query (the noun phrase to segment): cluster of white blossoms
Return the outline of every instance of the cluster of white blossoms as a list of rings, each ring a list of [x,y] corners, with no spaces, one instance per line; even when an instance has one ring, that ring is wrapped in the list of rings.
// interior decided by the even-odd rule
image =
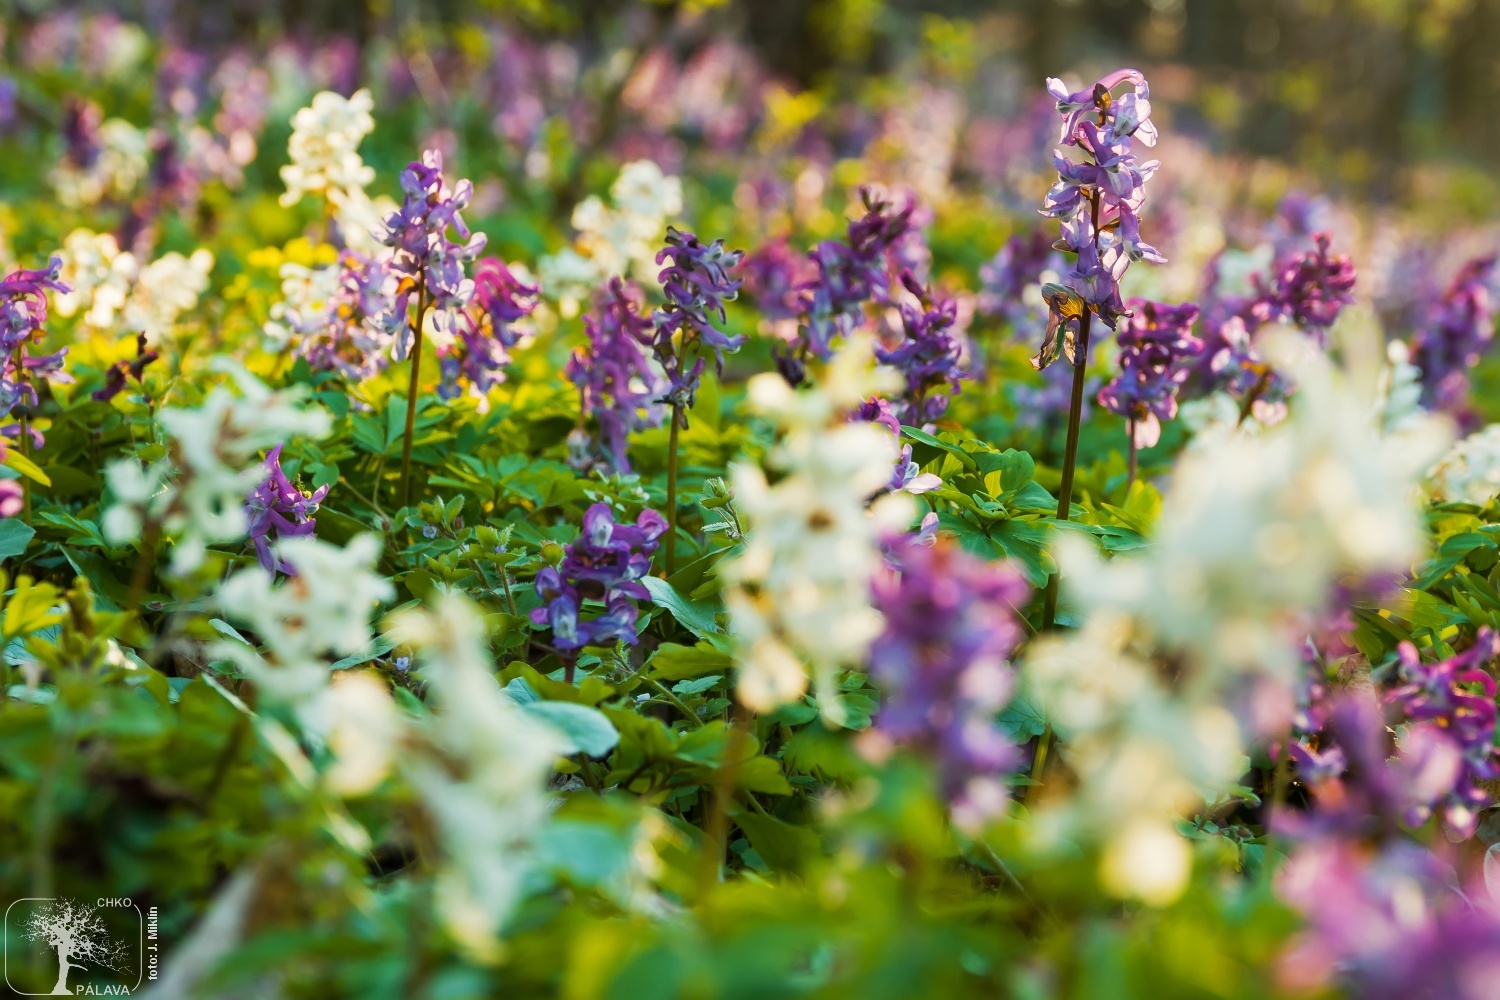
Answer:
[[[367,653],[371,650],[370,618],[377,604],[395,596],[390,582],[374,572],[381,545],[374,535],[359,535],[342,548],[311,537],[288,537],[275,543],[276,556],[298,572],[279,581],[258,564],[234,573],[220,588],[216,599],[226,618],[249,627],[264,642],[268,657],[241,643],[223,642],[214,647],[217,653],[233,661],[269,700],[296,705],[305,725],[321,734],[329,728],[323,719],[336,709],[323,698],[329,679],[328,659]]]
[[[154,347],[169,339],[180,316],[196,306],[200,296],[207,290],[215,258],[208,249],[198,248],[190,257],[171,251],[142,268],[134,254],[120,249],[114,236],[79,228],[67,235],[59,255],[63,261],[61,279],[73,291],[55,296],[58,315],[66,317],[81,314],[85,323],[98,330],[110,330],[118,320],[131,332],[145,334],[148,345]]]
[[[881,535],[906,529],[913,514],[908,495],[890,494],[869,505],[869,498],[889,482],[898,447],[890,432],[874,423],[846,421],[847,414],[871,395],[899,391],[902,376],[890,369],[873,367],[873,340],[864,334],[852,336],[832,359],[821,381],[799,392],[770,372],[751,379],[747,396],[752,410],[775,421],[783,434],[766,461],[780,475],[773,485],[759,466],[739,463],[730,472],[738,510],[748,526],[744,552],[722,568],[741,664],[738,694],[744,704],[762,713],[796,700],[807,691],[810,670],[820,709],[829,723],[841,723],[843,712],[837,696],[839,668],[859,665],[883,626],[883,617],[871,605],[870,582],[881,561]]]
[[[69,208],[93,206],[106,199],[121,201],[130,198],[149,171],[150,135],[126,121],[114,117],[103,122],[98,131],[99,147],[91,163],[85,168],[63,159],[51,171],[50,181],[62,205]]]
[[[59,254],[63,261],[59,279],[71,288],[71,292],[55,294],[54,306],[59,316],[69,317],[82,313],[85,324],[100,330],[112,328],[125,306],[138,271],[134,254],[120,251],[116,238],[110,234],[99,234],[79,227],[66,236]]]
[[[657,164],[647,159],[625,164],[610,189],[612,207],[593,194],[575,206],[571,222],[578,234],[573,245],[539,261],[539,274],[543,287],[558,300],[560,312],[566,319],[576,315],[592,290],[612,276],[632,277],[649,286],[656,278],[655,256],[662,244],[667,223],[683,211],[681,179],[665,175]]]
[[[1229,434],[1212,449],[1192,449],[1179,460],[1150,547],[1104,564],[1087,544],[1059,545],[1065,591],[1088,625],[1066,638],[1045,638],[1032,645],[1025,666],[1030,685],[1042,698],[1081,786],[1065,817],[1074,831],[1107,830],[1103,882],[1117,892],[1159,902],[1175,898],[1188,880],[1189,848],[1171,832],[1184,804],[1219,794],[1242,770],[1240,724],[1225,706],[1255,683],[1267,684],[1288,707],[1303,639],[1339,576],[1406,571],[1425,546],[1412,485],[1446,443],[1450,429],[1441,417],[1408,423],[1402,434],[1384,434],[1380,410],[1304,338],[1279,330],[1262,341],[1274,365],[1298,372],[1299,390],[1287,420],[1258,434]]]
[[[373,96],[363,88],[347,99],[332,91],[316,93],[310,106],[298,110],[292,118],[293,133],[288,144],[289,163],[279,171],[287,190],[279,197],[282,206],[292,206],[307,195],[323,196],[347,246],[362,253],[372,253],[381,245],[372,233],[381,220],[397,207],[387,198],[371,199],[364,189],[375,178],[374,169],[364,164],[358,150],[359,143],[374,129]]]
[[[306,388],[300,386],[274,392],[234,362],[220,359],[212,367],[231,375],[239,394],[222,385],[214,387],[197,408],[163,408],[158,418],[168,446],[168,456],[144,467],[135,458],[113,461],[104,472],[114,499],[103,520],[105,536],[117,544],[139,539],[146,524],[156,525],[174,541],[171,564],[173,573],[189,573],[203,563],[208,545],[243,539],[249,526],[243,508],[246,495],[265,478],[260,453],[293,437],[322,438],[330,431],[331,417],[321,406],[306,403]]]
[[[1491,424],[1459,441],[1427,472],[1426,486],[1433,499],[1444,501],[1460,501],[1484,506],[1500,494],[1500,424]]]

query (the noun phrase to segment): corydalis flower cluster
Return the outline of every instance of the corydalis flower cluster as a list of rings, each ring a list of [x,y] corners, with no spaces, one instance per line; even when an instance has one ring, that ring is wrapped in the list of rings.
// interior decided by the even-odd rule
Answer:
[[[1145,198],[1145,186],[1160,164],[1156,160],[1139,162],[1132,151],[1134,138],[1151,147],[1158,137],[1150,118],[1149,88],[1140,72],[1122,68],[1082,91],[1070,93],[1059,80],[1048,78],[1047,87],[1064,119],[1060,141],[1085,153],[1086,161],[1070,160],[1060,149],[1053,152],[1059,179],[1045,196],[1043,214],[1061,221],[1061,236],[1056,248],[1077,255],[1075,266],[1060,285],[1046,285],[1043,293],[1051,312],[1047,335],[1032,365],[1042,369],[1064,352],[1079,366],[1087,360],[1074,354],[1085,312],[1095,314],[1111,330],[1125,311],[1117,285],[1132,261],[1166,262],[1164,256],[1140,238],[1139,221]],[[1134,90],[1115,100],[1112,89],[1127,82]],[[1097,113],[1097,123],[1088,117]]]
[[[652,366],[646,352],[653,341],[654,328],[649,319],[641,316],[626,284],[616,276],[601,294],[594,313],[583,320],[589,345],[577,348],[565,367],[565,376],[579,388],[581,413],[595,422],[599,444],[613,472],[630,472],[626,451],[629,432],[661,425],[664,413],[660,400],[667,391],[667,380]]]
[[[633,645],[637,640],[635,625],[638,613],[635,600],[649,600],[650,594],[638,581],[650,572],[651,556],[668,527],[664,518],[651,508],[641,512],[634,525],[616,523],[608,503],[590,505],[585,514],[579,538],[568,546],[560,565],[544,567],[536,576],[535,588],[544,605],[530,612],[533,623],[552,628],[554,646],[563,654],[572,654],[586,646],[596,646],[620,640]],[[585,600],[604,604],[604,613],[588,621],[579,618]]]
[[[876,720],[877,732],[899,744],[921,747],[936,759],[945,794],[952,800],[955,818],[971,828],[1001,810],[1008,798],[1001,776],[1019,763],[1019,750],[994,722],[995,714],[1009,701],[1015,681],[1007,659],[1021,637],[1016,611],[1026,600],[1029,590],[1020,574],[1007,565],[986,563],[943,541],[929,547],[909,535],[895,549],[897,570],[875,577],[874,606],[885,616],[885,630],[870,647],[870,670],[888,696]]]
[[[321,438],[328,433],[332,421],[327,411],[316,405],[305,406],[305,386],[274,392],[242,368],[224,360],[216,366],[232,375],[240,395],[221,385],[214,388],[197,408],[165,408],[158,415],[168,446],[168,456],[144,467],[135,458],[120,459],[107,467],[104,474],[116,501],[106,512],[102,525],[106,537],[117,544],[140,539],[146,525],[155,525],[174,540],[172,571],[181,575],[202,565],[208,545],[243,539],[249,526],[244,500],[269,472],[254,456],[293,437]]]
[[[912,230],[911,216],[915,206],[909,202],[901,211],[893,211],[893,205],[867,188],[860,191],[867,212],[860,220],[849,223],[847,241],[826,240],[808,254],[817,269],[817,275],[801,287],[803,323],[793,344],[775,354],[778,371],[794,386],[802,383],[809,358],[830,359],[834,338],[847,335],[863,323],[865,302],[887,302],[890,288],[889,252]]]
[[[539,288],[520,279],[498,258],[484,258],[474,268],[472,299],[468,307],[456,313],[451,328],[455,339],[440,347],[440,367],[442,378],[438,391],[443,398],[453,398],[460,394],[460,381],[467,382],[470,394],[479,400],[481,413],[487,410],[487,393],[505,380],[504,369],[510,362],[509,349],[515,347],[522,335],[517,324],[531,314],[536,307]]]
[[[946,409],[951,395],[960,391],[960,381],[969,376],[962,369],[963,345],[954,330],[958,304],[952,299],[938,299],[930,286],[924,288],[909,271],[902,274],[901,281],[914,300],[898,303],[904,330],[904,338],[894,345],[876,347],[876,360],[902,372],[906,380],[905,392],[894,406],[896,418],[913,426],[935,421]]]
[[[1500,762],[1494,744],[1496,730],[1495,677],[1482,667],[1500,655],[1500,639],[1490,630],[1482,629],[1469,650],[1434,663],[1423,663],[1416,648],[1407,641],[1398,647],[1403,684],[1387,694],[1386,705],[1397,707],[1412,724],[1400,739],[1404,756],[1421,758],[1424,766],[1420,769],[1433,780],[1430,801],[1416,804],[1408,810],[1407,822],[1419,826],[1433,811],[1433,805],[1440,803],[1443,822],[1463,839],[1473,835],[1481,809],[1492,800],[1484,785],[1500,778]]]
[[[443,161],[440,151],[426,150],[419,161],[410,162],[401,175],[400,183],[404,198],[401,208],[386,218],[381,243],[392,249],[391,268],[425,290],[428,304],[435,310],[435,325],[443,331],[452,320],[451,311],[465,307],[474,295],[475,283],[465,274],[465,265],[479,254],[487,242],[483,233],[470,233],[460,214],[472,198],[473,189],[470,181],[462,179],[452,190],[447,187],[442,174]],[[464,243],[457,243],[447,237],[450,227]],[[405,357],[406,346],[398,343],[398,360]]]
[[[1198,314],[1197,306],[1190,304],[1173,306],[1136,299],[1131,302],[1131,314],[1117,331],[1120,374],[1099,392],[1098,401],[1108,410],[1125,418],[1133,429],[1135,448],[1149,448],[1159,441],[1162,421],[1171,419],[1177,412],[1177,390],[1190,373],[1183,361],[1200,354],[1203,343],[1190,333]]]
[[[725,250],[721,239],[705,245],[695,235],[668,227],[665,247],[655,256],[658,264],[670,261],[657,275],[667,302],[652,315],[656,330],[652,351],[667,374],[666,400],[681,412],[693,403],[705,361],[700,354],[690,369],[685,367],[695,347],[707,346],[713,353],[718,373],[722,374],[725,353],[737,351],[744,342],[744,336],[729,336],[715,327],[714,318],[722,325],[726,320],[725,303],[735,300],[743,280],[731,277],[729,272],[741,262],[743,252]]]
[[[255,549],[261,566],[269,572],[295,573],[295,569],[272,552],[272,543],[284,538],[313,536],[316,526],[315,514],[331,487],[326,484],[310,492],[305,492],[292,483],[281,466],[282,445],[278,444],[267,456],[263,464],[266,476],[246,498],[245,509],[249,537]]]
[[[0,372],[0,413],[10,414],[17,406],[34,407],[37,403],[37,394],[30,380],[37,376],[60,382],[70,382],[72,378],[63,371],[62,360],[67,351],[65,347],[50,355],[31,357],[27,345],[41,338],[48,311],[47,291],[66,293],[71,290],[59,280],[63,260],[55,255],[46,270],[17,270],[0,282]]]
[[[1448,410],[1461,406],[1468,390],[1468,371],[1476,365],[1494,337],[1494,306],[1492,288],[1495,279],[1496,257],[1492,255],[1467,262],[1460,270],[1433,309],[1427,324],[1413,336],[1412,361],[1420,369],[1424,406]]]

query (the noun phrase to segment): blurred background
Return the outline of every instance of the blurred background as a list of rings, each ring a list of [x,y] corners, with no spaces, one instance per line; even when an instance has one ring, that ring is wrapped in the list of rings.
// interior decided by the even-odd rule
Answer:
[[[983,270],[1012,236],[1041,239],[1037,206],[1051,181],[1057,119],[1043,82],[1055,74],[1074,89],[1123,64],[1145,70],[1161,135],[1147,236],[1173,260],[1169,268],[1133,269],[1126,292],[1173,301],[1200,297],[1226,258],[1327,228],[1360,268],[1359,293],[1375,303],[1389,336],[1403,335],[1464,259],[1493,251],[1500,86],[1500,0],[777,0],[215,0],[68,4],[7,0],[0,91],[0,263],[38,253],[68,225],[113,226],[125,247],[189,251],[211,237],[220,251],[213,282],[225,287],[248,270],[254,250],[320,231],[311,199],[289,213],[277,206],[291,116],[319,90],[372,90],[377,127],[359,151],[377,173],[371,195],[394,195],[401,167],[426,147],[442,150],[453,174],[475,180],[471,221],[507,259],[532,262],[572,241],[575,205],[607,191],[623,163],[646,158],[683,179],[685,223],[749,249],[784,239],[800,249],[841,232],[865,183],[914,197],[930,248],[932,276],[969,295],[981,337],[997,293]],[[16,206],[53,197],[62,218],[40,219]]]

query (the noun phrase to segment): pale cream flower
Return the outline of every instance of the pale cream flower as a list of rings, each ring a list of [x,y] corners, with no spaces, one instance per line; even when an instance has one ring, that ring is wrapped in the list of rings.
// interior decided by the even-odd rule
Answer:
[[[293,133],[288,143],[289,164],[281,168],[280,175],[287,188],[279,200],[284,207],[294,205],[306,194],[323,195],[335,207],[353,190],[361,191],[374,180],[374,170],[364,164],[357,150],[361,140],[374,129],[373,98],[368,89],[361,89],[347,99],[331,91],[318,92],[309,107],[302,108],[292,117]]]
[[[80,168],[65,161],[60,163],[53,169],[50,180],[62,205],[71,208],[93,206],[106,199],[122,201],[130,197],[149,172],[150,139],[148,133],[121,119],[116,118],[104,121],[99,130],[100,147],[91,166]]]
[[[862,398],[855,388],[880,384],[884,377],[873,373],[873,343],[867,335],[851,337],[830,366],[827,379],[799,392],[790,389],[777,375],[761,376],[751,382],[750,407],[780,423],[783,435],[766,460],[781,475],[773,484],[758,466],[736,463],[731,473],[739,513],[748,526],[744,551],[721,570],[728,587],[725,596],[744,664],[738,693],[745,703],[764,712],[802,696],[809,671],[826,719],[837,724],[843,717],[837,694],[837,670],[859,664],[884,621],[870,603],[869,583],[881,560],[879,542],[882,534],[903,529],[911,519],[910,497],[892,494],[869,506],[869,497],[888,483],[897,445],[888,431],[869,423],[848,423],[844,414]]]
[[[467,951],[482,959],[498,958],[499,934],[522,893],[524,882],[552,803],[545,786],[555,758],[565,746],[559,735],[518,708],[498,686],[487,650],[483,620],[471,602],[457,595],[444,595],[433,612],[405,611],[394,619],[391,636],[416,648],[436,711],[423,733],[438,755],[412,754],[402,766],[436,824],[444,855],[436,878],[436,902],[446,928]]]
[[[1500,424],[1491,424],[1457,442],[1428,472],[1426,478],[1429,491],[1433,498],[1442,501],[1460,501],[1481,505],[1487,504],[1500,494]]]
[[[148,346],[156,347],[171,338],[180,315],[194,308],[202,294],[209,287],[209,277],[214,265],[214,255],[205,248],[199,248],[188,257],[173,251],[152,262],[142,270],[123,309],[124,322],[131,331],[145,334]]]
[[[55,307],[60,316],[69,317],[82,313],[84,323],[97,329],[107,329],[113,326],[116,317],[124,308],[139,268],[134,255],[120,250],[114,236],[80,228],[65,236],[60,253],[64,263],[59,278],[73,290],[55,295]]]

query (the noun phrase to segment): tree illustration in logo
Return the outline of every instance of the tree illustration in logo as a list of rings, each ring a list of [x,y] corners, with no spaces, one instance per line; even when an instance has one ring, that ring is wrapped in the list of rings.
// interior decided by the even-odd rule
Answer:
[[[26,941],[43,941],[58,953],[59,973],[52,995],[72,995],[67,983],[70,970],[94,966],[121,972],[128,970],[128,942],[113,942],[96,907],[79,905],[71,900],[51,900],[34,910],[24,926],[23,936]]]

